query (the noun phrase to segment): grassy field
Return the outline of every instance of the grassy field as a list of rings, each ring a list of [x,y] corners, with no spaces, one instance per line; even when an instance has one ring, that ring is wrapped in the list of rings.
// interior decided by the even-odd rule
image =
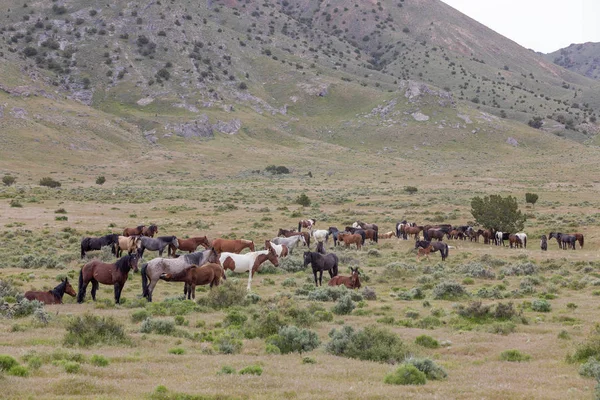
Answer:
[[[598,353],[597,297],[600,293],[600,260],[598,256],[600,226],[593,150],[560,139],[540,140],[531,158],[522,157],[523,149],[500,148],[506,157],[477,166],[481,154],[439,153],[442,164],[430,163],[427,154],[417,152],[413,161],[404,163],[401,156],[366,149],[367,158],[348,147],[285,135],[270,149],[246,132],[193,145],[195,151],[178,147],[147,150],[143,158],[154,162],[152,170],[138,169],[131,175],[129,162],[84,169],[61,166],[51,175],[63,183],[58,190],[35,185],[49,170],[16,171],[17,184],[0,189],[1,280],[15,290],[1,292],[12,307],[20,292],[51,289],[66,275],[75,286],[82,261],[78,250],[81,237],[121,232],[124,227],[155,222],[163,235],[245,238],[254,240],[258,248],[281,228],[293,228],[301,218],[316,218],[318,228],[343,227],[358,219],[378,224],[382,232],[392,230],[398,220],[460,224],[471,221],[470,200],[474,195],[497,194],[516,196],[528,218],[525,230],[529,236],[527,250],[450,240],[450,258],[442,264],[438,254],[417,263],[412,242],[394,238],[367,245],[361,250],[326,247],[340,257],[341,273],[349,276],[350,266],[360,266],[363,287],[353,293],[349,314],[337,314],[345,291],[315,290],[311,268],[302,269],[301,249],[275,268],[267,264],[252,282],[252,295],[246,296],[247,275],[229,275],[227,283],[211,291],[199,286],[195,302],[181,300],[182,284],[159,282],[151,305],[141,298],[140,276],[132,272],[123,292],[121,305],[114,306],[112,287],[101,286],[95,304],[88,293],[84,305],[67,296],[64,305],[52,305],[27,316],[0,319],[0,354],[10,355],[28,370],[27,378],[0,372],[4,398],[188,398],[320,398],[398,398],[401,389],[403,398],[500,398],[589,399],[597,382],[578,373],[582,360],[569,357],[585,347]],[[395,370],[402,359],[391,363],[364,360],[332,354],[330,331],[352,326],[356,331],[376,327],[397,335],[403,355],[429,359],[448,373],[444,380],[428,380],[424,386],[398,386],[384,383],[385,376]],[[98,343],[87,346],[68,344],[68,330],[73,328],[75,318],[88,315],[113,318],[126,336],[120,343]],[[319,346],[305,353],[274,354],[272,335],[284,324],[310,330],[318,336]],[[587,236],[584,248],[565,252],[552,240],[546,253],[539,250],[539,237],[552,231],[581,231]],[[557,154],[574,157],[565,164],[575,170],[578,163],[590,165],[588,173],[559,176],[547,165]],[[290,167],[290,175],[273,176],[263,171],[270,164]],[[421,334],[434,338],[439,345],[429,349],[414,342]],[[519,362],[503,361],[503,352],[516,349],[525,360]],[[540,199],[534,208],[524,203],[524,192],[538,192]],[[313,202],[308,208],[297,205],[294,200],[304,192]],[[517,131],[524,141],[536,143],[537,133]],[[261,375],[239,373],[248,366],[261,367]],[[112,260],[107,250],[87,255]],[[103,186],[93,184],[97,175],[107,176]],[[376,293],[376,299],[367,299],[366,285]],[[413,196],[403,189],[408,185],[419,188]],[[145,262],[157,255],[148,251]]]

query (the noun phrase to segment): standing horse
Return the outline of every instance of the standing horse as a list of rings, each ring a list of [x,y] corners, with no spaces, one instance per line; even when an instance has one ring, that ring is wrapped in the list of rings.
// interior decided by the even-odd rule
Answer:
[[[116,255],[119,259],[122,255],[123,250],[125,250],[130,254],[136,251],[138,246],[139,236],[128,236],[130,237],[122,236],[118,236],[118,241],[115,246],[116,250]]]
[[[338,258],[336,254],[330,253],[325,255],[315,252],[304,252],[304,267],[309,266],[307,265],[311,263],[314,276],[315,284],[317,286],[322,285],[322,279],[323,271],[326,270],[329,272],[330,278],[338,275]],[[317,282],[317,272],[320,272],[319,279]]]
[[[160,275],[160,279],[167,281],[184,282],[184,295],[188,300],[195,299],[195,291],[196,285],[208,285],[209,283],[211,290],[213,286],[220,286],[221,279],[226,280],[226,276],[224,271],[220,264],[216,263],[207,263],[199,267],[195,265],[187,267],[181,272],[177,274],[164,273]]]
[[[373,242],[378,243],[378,236],[379,238],[378,230],[373,230],[375,229],[367,228],[369,229],[364,229],[365,235],[365,239],[368,239],[372,241]]]
[[[195,252],[198,246],[201,245],[206,249],[209,249],[211,246],[211,244],[205,235],[201,237],[194,237],[186,239],[178,239],[179,250],[183,251],[187,251],[190,253]],[[174,245],[169,245],[168,254],[166,255],[175,255],[176,249]]]
[[[414,239],[418,238],[419,233],[423,230],[423,226],[404,226],[404,236],[407,240],[410,235],[414,235]]]
[[[310,230],[311,230],[314,225],[316,224],[316,220],[314,219],[308,219],[306,220],[300,220],[298,223],[298,232],[300,232],[302,228],[306,228]]]
[[[49,291],[27,291],[24,295],[25,298],[31,301],[33,300],[37,300],[45,304],[63,304],[62,299],[65,293],[69,294],[70,296],[75,297],[77,294],[71,285],[68,281],[68,278],[66,278],[60,281],[62,282],[53,289]]]
[[[574,235],[559,233],[556,236],[560,246],[563,250],[570,249],[576,250],[576,243],[577,239]]]
[[[346,226],[345,229],[346,230],[342,233],[346,233],[348,232],[352,234],[357,234],[361,235],[362,240],[361,245],[365,245],[364,244],[366,240],[366,233],[363,229],[359,227],[359,228],[348,226]],[[339,234],[338,237],[339,239]]]
[[[268,260],[276,267],[279,265],[278,258],[273,248],[269,244],[269,248],[265,250],[241,254],[226,252],[221,253],[219,258],[220,262],[224,269],[228,269],[237,273],[243,273],[247,271],[249,273],[247,289],[249,292],[251,289],[251,283],[253,276],[260,268],[261,264]]]
[[[404,231],[405,226],[409,225],[407,224],[409,223],[405,220],[402,221],[397,223],[396,224],[395,229],[397,238],[401,238],[401,237],[405,240],[407,240],[406,235]]]
[[[491,244],[491,241],[494,236],[491,230],[487,229],[482,231],[482,235],[484,239],[484,244]]]
[[[361,250],[363,239],[361,235],[357,233],[353,234],[345,232],[341,232],[337,234],[339,240],[344,242],[346,248],[349,248],[351,244],[355,244],[357,249],[357,250]]]
[[[158,229],[157,225],[151,225],[147,227],[142,228],[141,236],[154,237],[154,235],[158,233]]]
[[[139,258],[143,258],[143,254],[146,249],[159,252],[159,257],[161,257],[164,250],[167,246],[171,245],[178,249],[178,239],[174,236],[163,236],[155,238],[148,237],[144,236],[139,236],[140,240],[138,242],[138,254]]]
[[[328,281],[328,286],[335,286],[344,285],[350,289],[357,289],[361,287],[361,284],[359,278],[360,273],[358,267],[354,268],[350,267],[352,272],[350,277],[339,275],[335,276]]]
[[[192,265],[202,265],[206,263],[214,263],[219,262],[219,257],[212,247],[211,249],[183,255],[177,258],[172,259],[162,258],[155,258],[141,266],[142,289],[143,291],[142,296],[146,298],[150,303],[152,300],[152,294],[155,287],[162,274],[178,275],[186,268]]]
[[[267,240],[265,242],[265,250],[268,250],[270,246],[271,247],[275,250],[276,255],[280,258],[284,258],[288,256],[288,249],[286,245],[284,244],[276,244],[271,241]]]
[[[443,261],[445,261],[449,254],[449,248],[447,244],[443,242],[420,241],[416,241],[415,245],[415,249],[418,249],[419,247],[424,248],[431,246],[432,248],[431,252],[441,251],[440,252],[442,260]]]
[[[430,245],[427,247],[419,247],[417,251],[417,261],[421,262],[420,261],[420,259],[423,255],[424,256],[429,260],[429,254],[433,249],[434,248]]]
[[[114,296],[116,305],[120,303],[120,298],[123,287],[128,278],[129,271],[133,268],[136,273],[138,269],[138,258],[136,254],[124,256],[112,264],[104,263],[99,260],[94,260],[84,265],[80,271],[79,278],[79,289],[77,297],[77,303],[83,303],[87,286],[91,280],[92,286],[91,294],[94,301],[96,300],[96,292],[100,283],[114,286]]]
[[[141,225],[134,228],[125,228],[123,232],[123,236],[138,236],[142,235],[142,230],[144,229],[145,225]]]
[[[509,247],[512,248],[517,248],[522,247],[522,243],[520,238],[515,234],[509,234],[508,241],[509,239]]]
[[[540,244],[542,252],[543,251],[547,251],[547,239],[546,235],[542,235],[541,238]]]
[[[304,244],[308,247],[310,248],[310,241],[311,235],[307,232],[298,232],[291,230],[279,229],[277,236],[291,237],[292,236],[300,235],[304,237]]]
[[[107,246],[112,246],[112,253],[116,255],[115,245],[118,241],[119,234],[111,234],[100,237],[84,237],[81,241],[81,258],[85,257],[86,252],[94,250],[101,250],[102,247]]]
[[[288,248],[289,254],[292,254],[293,250],[293,249],[297,247],[299,243],[304,243],[302,244],[306,245],[305,239],[303,235],[297,235],[287,238],[277,237],[272,239],[271,242],[277,245],[284,245]]]
[[[504,242],[505,240],[509,240],[510,233],[506,232],[495,231],[495,241],[497,246],[501,246],[499,245],[505,246]]]
[[[369,223],[365,223],[359,220],[353,224],[353,228],[354,227],[359,227],[365,230],[370,229],[372,229],[378,231],[378,226],[375,224]]]
[[[311,229],[310,232],[311,236],[314,238],[317,243],[321,243],[328,240],[329,232],[328,230],[315,230]]]
[[[240,239],[235,240],[229,239],[218,238],[213,240],[212,246],[217,253],[225,252],[240,253],[244,248],[249,248],[251,252],[255,252],[254,242],[250,240]]]
[[[339,231],[336,227],[329,227],[328,229],[329,235],[333,237],[334,245],[334,247],[337,246],[338,239],[338,235]],[[326,242],[328,241],[328,238],[327,237]]]
[[[514,234],[520,239],[521,243],[520,247],[528,248],[527,247],[527,236],[524,232],[521,232]]]
[[[449,233],[450,232],[445,232],[441,229],[435,229],[433,228],[426,231],[424,231],[425,240],[430,240],[437,239],[438,241],[442,241],[445,234]]]

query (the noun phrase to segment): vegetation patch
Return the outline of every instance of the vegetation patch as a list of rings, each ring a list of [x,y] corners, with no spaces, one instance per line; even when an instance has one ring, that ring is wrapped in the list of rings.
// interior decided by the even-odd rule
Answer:
[[[130,339],[125,333],[123,325],[119,323],[112,317],[100,317],[89,314],[85,314],[83,317],[79,316],[70,319],[67,325],[67,333],[63,341],[65,345],[72,346],[89,347],[96,344],[113,345],[126,345],[131,343]]]
[[[326,345],[326,351],[332,354],[352,358],[381,362],[399,362],[405,359],[409,353],[407,346],[403,343],[399,336],[384,328],[373,326],[369,326],[362,330],[356,330],[350,326],[345,326],[338,330],[334,328],[329,334],[330,340]]]

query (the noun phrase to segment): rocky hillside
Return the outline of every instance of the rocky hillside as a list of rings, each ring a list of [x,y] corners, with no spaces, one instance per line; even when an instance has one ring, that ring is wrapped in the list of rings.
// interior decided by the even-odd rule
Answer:
[[[572,44],[567,47],[546,55],[547,59],[564,68],[596,80],[600,79],[600,43],[587,42],[582,44]]]

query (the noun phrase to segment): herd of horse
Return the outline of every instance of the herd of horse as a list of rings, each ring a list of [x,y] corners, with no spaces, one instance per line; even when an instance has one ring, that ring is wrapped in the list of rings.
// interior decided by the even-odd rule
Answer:
[[[340,231],[337,227],[332,226],[327,229],[315,229],[316,219],[298,221],[298,230],[279,229],[277,237],[265,241],[264,250],[256,250],[253,240],[217,238],[211,241],[205,236],[182,239],[172,236],[153,237],[159,232],[156,225],[141,225],[134,228],[124,228],[123,235],[111,234],[100,237],[84,237],[81,241],[81,258],[85,257],[86,252],[109,246],[117,259],[114,263],[106,263],[96,259],[85,264],[80,270],[77,294],[66,277],[54,290],[24,293],[28,300],[36,299],[49,304],[60,304],[65,293],[77,298],[78,303],[83,303],[88,283],[92,284],[91,295],[94,301],[100,283],[114,286],[114,297],[116,304],[120,303],[121,293],[131,270],[138,272],[138,263],[146,250],[158,252],[158,257],[151,260],[141,266],[142,296],[151,302],[154,289],[160,280],[171,282],[184,282],[184,294],[188,299],[195,298],[195,286],[200,285],[218,286],[226,278],[225,271],[230,270],[236,273],[248,273],[247,290],[251,290],[252,277],[267,260],[277,268],[280,259],[292,254],[294,249],[301,245],[309,248],[303,255],[303,267],[311,265],[316,286],[322,285],[322,276],[326,270],[330,276],[329,285],[344,285],[349,288],[360,288],[359,269],[352,268],[352,276],[338,276],[339,260],[335,253],[327,253],[324,245],[332,236],[334,248],[342,244],[348,249],[352,244],[360,251],[366,240],[377,243],[380,238],[395,238],[407,240],[414,235],[417,260],[439,250],[443,262],[448,256],[450,247],[443,239],[469,240],[477,242],[482,236],[485,244],[503,245],[507,239],[511,248],[527,247],[527,235],[522,232],[513,234],[491,230],[474,229],[470,226],[454,226],[447,224],[422,226],[404,221],[396,223],[395,230],[380,234],[377,225],[358,221]],[[552,232],[541,237],[541,250],[547,250],[547,240],[555,237],[561,249],[575,249],[577,241],[583,248],[584,238],[582,233],[567,234]],[[310,251],[311,239],[317,243],[317,251]],[[167,251],[167,258],[162,257],[165,247]],[[196,251],[201,245],[205,250]],[[178,254],[177,250],[189,252]],[[242,253],[245,248],[250,251]]]

